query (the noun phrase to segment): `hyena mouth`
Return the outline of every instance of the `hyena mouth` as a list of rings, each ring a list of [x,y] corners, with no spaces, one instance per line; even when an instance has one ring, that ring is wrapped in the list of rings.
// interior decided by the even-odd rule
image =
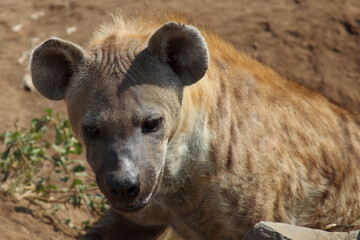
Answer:
[[[150,193],[144,200],[139,203],[134,205],[124,206],[112,205],[112,207],[116,210],[120,212],[135,212],[140,210],[144,208],[150,201],[157,191],[160,184],[161,184],[161,180],[163,173],[163,168],[162,168],[152,189]]]
[[[120,211],[121,212],[135,212],[142,209],[149,203],[153,196],[156,192],[158,188],[160,180],[161,179],[158,179],[155,184],[151,192],[144,200],[137,204],[128,206],[120,206],[112,205],[112,207],[116,210]]]

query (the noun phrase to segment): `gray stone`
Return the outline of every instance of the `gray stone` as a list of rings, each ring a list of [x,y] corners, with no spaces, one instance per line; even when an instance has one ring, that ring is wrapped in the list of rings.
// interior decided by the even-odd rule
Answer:
[[[279,232],[278,232],[268,225],[267,224],[266,222],[260,222],[253,227],[252,227],[244,237],[243,240],[266,240],[270,239],[279,240],[288,240],[290,239]]]
[[[248,231],[249,232],[244,236],[243,240],[360,240],[360,235],[359,231],[345,232],[328,232],[316,229],[313,229],[302,227],[281,223],[264,222],[260,222]]]
[[[352,231],[348,233],[348,237],[347,240],[360,240],[360,231]]]

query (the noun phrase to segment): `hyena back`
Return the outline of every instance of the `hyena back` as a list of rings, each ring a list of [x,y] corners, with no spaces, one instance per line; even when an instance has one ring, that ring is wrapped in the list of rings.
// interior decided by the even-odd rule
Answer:
[[[88,162],[95,174],[100,189],[109,201],[112,207],[105,217],[86,235],[84,239],[156,239],[169,225],[186,239],[240,239],[256,223],[262,220],[281,222],[321,229],[330,223],[360,224],[360,173],[360,117],[331,103],[321,95],[283,78],[270,69],[238,51],[217,36],[181,23],[186,21],[175,16],[127,18],[118,17],[97,32],[86,49],[70,42],[54,38],[46,41],[37,47],[33,53],[31,67],[34,84],[40,93],[53,100],[65,99],[73,130],[86,146]]]

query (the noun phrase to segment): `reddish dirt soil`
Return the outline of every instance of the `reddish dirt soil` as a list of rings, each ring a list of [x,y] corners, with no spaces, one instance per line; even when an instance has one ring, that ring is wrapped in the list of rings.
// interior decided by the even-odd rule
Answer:
[[[51,108],[65,115],[66,111],[63,102],[50,102],[34,91],[26,92],[23,88],[21,81],[23,76],[27,71],[26,53],[42,41],[52,36],[56,36],[73,41],[81,45],[85,44],[98,24],[108,19],[107,13],[116,9],[131,14],[148,9],[157,10],[165,8],[176,10],[221,36],[234,44],[238,50],[246,52],[290,79],[294,80],[322,93],[334,102],[353,111],[360,111],[360,0],[270,0],[227,0],[223,1],[207,0],[191,0],[173,1],[155,0],[151,1],[133,0],[109,0],[105,1],[89,0],[85,1],[77,0],[1,0],[0,5],[0,132],[14,130],[14,121],[18,120],[20,126],[28,126],[30,119],[43,115],[45,108]],[[72,239],[45,221],[33,217],[25,208],[26,202],[15,203],[0,194],[0,239]],[[69,35],[65,32],[74,26],[78,29]]]

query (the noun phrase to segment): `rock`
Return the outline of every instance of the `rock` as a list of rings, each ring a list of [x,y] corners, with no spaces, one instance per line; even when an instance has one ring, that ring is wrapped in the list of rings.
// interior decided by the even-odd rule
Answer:
[[[77,31],[77,27],[75,26],[71,26],[73,27],[68,27],[66,30],[66,34],[69,35],[70,35],[75,32]]]
[[[348,234],[347,240],[359,240],[360,238],[360,231],[358,230],[356,231],[350,231]]]
[[[20,32],[23,27],[23,24],[21,23],[16,25],[12,27],[11,26],[11,30],[14,32]]]
[[[30,16],[31,19],[36,20],[40,18],[45,16],[45,12],[43,11],[37,11],[39,12],[32,13]]]
[[[243,240],[355,240],[360,239],[360,231],[344,232],[328,232],[316,229],[313,229],[302,227],[281,223],[264,222],[260,222],[248,231],[249,232],[244,236]]]

